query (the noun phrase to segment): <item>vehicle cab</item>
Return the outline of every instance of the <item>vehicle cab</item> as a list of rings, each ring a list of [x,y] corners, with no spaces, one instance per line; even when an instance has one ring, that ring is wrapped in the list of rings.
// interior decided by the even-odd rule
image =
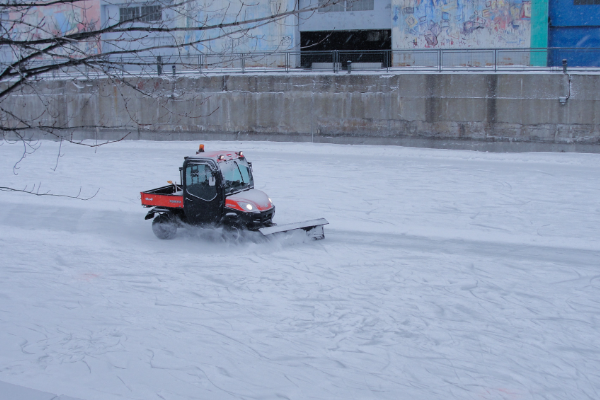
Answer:
[[[181,173],[181,177],[183,196],[183,205],[186,221],[191,224],[218,224],[255,230],[272,224],[275,208],[270,199],[264,192],[254,189],[254,183],[251,164],[247,160],[242,152],[226,151],[218,151],[204,152],[202,145],[196,155],[185,157]]]

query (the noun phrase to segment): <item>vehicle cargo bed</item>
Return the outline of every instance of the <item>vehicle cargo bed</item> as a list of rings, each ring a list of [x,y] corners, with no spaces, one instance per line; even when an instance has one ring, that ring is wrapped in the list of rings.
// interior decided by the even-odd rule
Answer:
[[[179,186],[171,185],[141,192],[141,197],[142,205],[148,207],[158,206],[174,208],[183,208],[183,193]]]

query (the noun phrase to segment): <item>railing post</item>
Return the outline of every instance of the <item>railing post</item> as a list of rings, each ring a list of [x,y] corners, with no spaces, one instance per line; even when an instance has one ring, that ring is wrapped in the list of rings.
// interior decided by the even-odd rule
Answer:
[[[198,57],[198,67],[200,74],[202,71],[202,54],[199,54]]]
[[[497,72],[497,49],[494,49],[494,71]]]
[[[334,49],[332,57],[333,59],[333,72],[336,73],[337,71],[337,67],[338,51]]]
[[[438,49],[438,72],[441,72],[442,70],[442,49]]]
[[[391,50],[389,50],[385,52],[386,56],[386,72],[389,72],[389,70],[391,62],[392,57]]]
[[[162,75],[163,69],[162,61],[162,57],[160,56],[161,55],[157,56],[157,73],[159,76]]]
[[[174,78],[176,75],[176,66],[174,63],[172,66],[172,72]]]
[[[347,66],[348,74],[351,74],[352,66],[352,62],[350,59],[347,63]]]
[[[241,63],[242,73],[245,73],[245,60],[244,53],[242,53],[241,56]]]
[[[286,52],[285,55],[285,64],[286,72],[289,72],[289,52]]]

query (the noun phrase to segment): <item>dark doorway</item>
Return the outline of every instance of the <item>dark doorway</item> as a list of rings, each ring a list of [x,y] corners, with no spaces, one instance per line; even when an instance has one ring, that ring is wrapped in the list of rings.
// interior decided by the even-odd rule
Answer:
[[[383,67],[389,67],[391,60],[390,52],[391,48],[391,30],[357,30],[355,31],[327,31],[301,32],[301,63],[303,68],[311,68],[312,63],[323,62],[331,63],[334,62],[341,63],[343,69],[347,69],[347,62],[381,63]]]

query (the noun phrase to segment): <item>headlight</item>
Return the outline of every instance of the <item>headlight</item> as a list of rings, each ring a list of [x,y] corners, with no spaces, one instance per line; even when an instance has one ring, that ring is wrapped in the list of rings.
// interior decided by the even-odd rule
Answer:
[[[254,209],[253,205],[249,203],[243,202],[238,202],[238,205],[243,209],[245,209],[249,211],[253,211]]]

